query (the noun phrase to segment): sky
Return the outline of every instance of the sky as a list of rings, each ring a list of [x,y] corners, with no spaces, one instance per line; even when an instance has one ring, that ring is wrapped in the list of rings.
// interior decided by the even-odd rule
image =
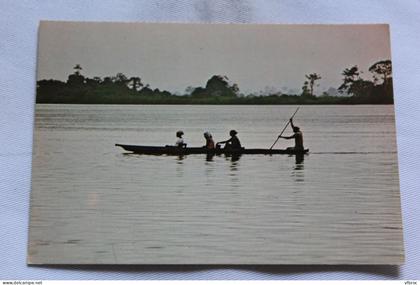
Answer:
[[[377,61],[390,58],[389,26],[384,24],[368,25],[304,25],[206,24],[158,24],[126,23],[46,22],[40,23],[38,50],[38,79],[55,79],[65,81],[75,65],[79,64],[83,67],[82,74],[88,77],[101,76],[111,76],[121,72],[129,77],[138,76],[152,88],[174,92],[183,93],[188,86],[204,86],[209,78],[214,75],[226,75],[232,83],[238,83],[241,92],[247,94],[269,89],[286,91],[292,89],[300,91],[307,74],[316,72],[322,77],[313,93],[320,94],[330,87],[338,88],[342,81],[342,71],[346,68],[356,65],[364,72],[363,77],[369,78],[368,68]]]

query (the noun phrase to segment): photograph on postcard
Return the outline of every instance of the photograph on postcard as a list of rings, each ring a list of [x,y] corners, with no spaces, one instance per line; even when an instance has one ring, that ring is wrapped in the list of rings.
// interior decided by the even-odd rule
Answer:
[[[402,264],[404,260],[396,139],[389,26],[385,24],[343,25],[178,24],[70,22],[42,21],[39,28],[31,202],[27,264],[375,264]]]

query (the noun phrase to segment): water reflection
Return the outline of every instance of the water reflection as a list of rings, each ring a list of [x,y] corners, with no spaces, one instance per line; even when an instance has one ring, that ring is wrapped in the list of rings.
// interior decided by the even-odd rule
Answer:
[[[240,157],[241,159],[241,155],[239,154],[233,154],[235,155],[231,155],[231,160],[232,162],[236,162],[239,161]]]
[[[233,155],[229,154],[223,154],[223,155],[227,161],[230,160],[232,162],[240,161],[239,160],[241,156],[242,155],[237,154]],[[215,156],[219,157],[223,156],[221,154],[215,155],[217,154],[207,154],[206,157],[206,161],[213,161],[213,160]]]
[[[295,157],[295,163],[298,164],[303,164],[304,158],[304,154],[296,154]]]
[[[184,161],[185,157],[184,155],[183,155],[176,156],[176,160],[175,158],[176,164],[176,177],[184,177]]]
[[[206,156],[206,161],[208,162],[213,161],[213,159],[215,155],[214,153],[212,154],[213,153],[208,153]]]
[[[176,156],[177,164],[183,164],[183,160],[187,157],[184,155],[178,155],[180,156]]]
[[[295,155],[295,163],[291,176],[294,178],[295,182],[304,182],[304,156],[303,154],[301,155]]]
[[[237,172],[239,168],[238,169],[239,164],[238,160],[235,161],[231,160],[230,169],[231,173]]]
[[[232,162],[236,162],[240,160],[241,156],[241,154],[224,154],[224,156],[226,160],[230,160]]]
[[[240,174],[239,167],[239,163],[240,155],[225,155],[225,157],[226,161],[230,161],[229,169],[230,185],[232,189],[240,187],[240,180],[238,174]]]

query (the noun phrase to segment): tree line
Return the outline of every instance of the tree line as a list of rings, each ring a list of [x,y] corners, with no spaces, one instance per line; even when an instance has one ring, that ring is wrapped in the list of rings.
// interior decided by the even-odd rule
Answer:
[[[97,77],[90,78],[82,75],[82,68],[78,63],[74,68],[73,73],[69,75],[66,82],[52,79],[38,81],[36,103],[67,103],[90,104],[393,104],[392,65],[390,60],[382,60],[373,64],[369,69],[373,79],[371,80],[362,77],[363,72],[356,66],[348,67],[342,72],[343,82],[337,90],[345,96],[333,96],[325,92],[319,96],[315,96],[315,90],[318,85],[317,82],[323,78],[317,73],[307,74],[300,94],[287,94],[276,92],[271,94],[255,95],[251,94],[245,95],[241,93],[238,85],[230,82],[229,77],[222,75],[214,75],[209,79],[204,87],[187,87],[184,95],[173,94],[168,91],[152,88],[149,84],[145,84],[139,76],[128,77],[122,73],[118,73],[114,76]]]

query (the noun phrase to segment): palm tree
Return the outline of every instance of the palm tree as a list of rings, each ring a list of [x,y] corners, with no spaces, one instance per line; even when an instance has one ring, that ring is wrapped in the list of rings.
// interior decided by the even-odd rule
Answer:
[[[361,79],[360,76],[361,70],[360,72],[357,65],[354,66],[350,68],[346,68],[342,73],[343,77],[344,75],[343,82],[339,87],[338,90],[340,93],[344,93],[346,91],[348,92],[354,84],[360,80]]]
[[[321,77],[321,76],[315,73],[311,73],[313,74],[305,75],[305,77],[309,80],[310,94],[312,96],[313,96],[314,82],[322,78]]]
[[[82,66],[81,68],[80,64],[76,64],[76,65],[73,69],[75,70],[74,74],[79,75],[80,75],[80,71],[82,70]]]
[[[143,86],[143,82],[142,84],[141,79],[140,77],[131,77],[129,80],[129,85],[130,85],[132,90],[137,91]]]

